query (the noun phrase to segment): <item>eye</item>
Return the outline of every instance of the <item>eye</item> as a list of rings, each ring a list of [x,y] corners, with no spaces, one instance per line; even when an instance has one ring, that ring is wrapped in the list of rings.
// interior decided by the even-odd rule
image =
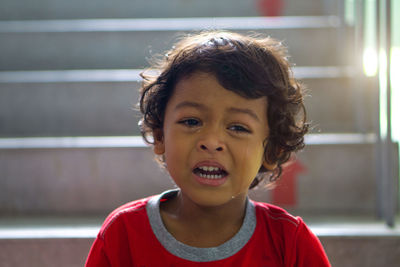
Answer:
[[[179,122],[177,123],[182,124],[189,127],[195,127],[200,125],[200,121],[198,119],[192,118],[187,118],[189,119],[184,119],[179,121]]]
[[[247,128],[241,125],[233,125],[228,128],[228,129],[234,131],[234,132],[243,133],[251,133],[251,131]]]

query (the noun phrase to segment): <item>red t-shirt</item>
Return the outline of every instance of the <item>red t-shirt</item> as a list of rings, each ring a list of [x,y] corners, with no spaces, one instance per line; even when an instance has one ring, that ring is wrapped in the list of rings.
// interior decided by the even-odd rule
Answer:
[[[240,246],[240,238],[235,240],[229,245],[219,249],[227,255],[220,257],[219,253],[211,248],[195,248],[187,246],[173,239],[169,233],[159,234],[159,227],[163,228],[160,218],[157,225],[153,217],[160,210],[150,211],[148,201],[155,203],[160,200],[162,196],[157,196],[139,200],[126,204],[111,213],[104,223],[91,249],[85,267],[140,267],[183,266],[187,267],[196,266],[263,266],[274,267],[278,266],[315,267],[321,267],[330,266],[322,246],[318,239],[303,222],[301,218],[292,216],[279,207],[249,200],[245,217],[246,225],[255,225],[247,227],[251,231],[249,236]],[[241,235],[246,237],[246,231],[241,231]],[[237,251],[230,252],[232,245]],[[170,239],[162,240],[165,235]],[[175,241],[178,248],[174,246]],[[253,217],[249,216],[254,212]],[[184,251],[187,247],[189,251]],[[205,255],[195,255],[197,253]]]

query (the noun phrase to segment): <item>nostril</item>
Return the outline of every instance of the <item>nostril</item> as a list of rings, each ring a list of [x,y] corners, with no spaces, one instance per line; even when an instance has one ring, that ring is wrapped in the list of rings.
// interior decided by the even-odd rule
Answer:
[[[208,147],[205,145],[200,145],[200,149],[203,150],[208,150]],[[220,151],[218,152],[223,151],[223,147],[219,146],[220,147],[216,147],[215,150],[216,151]],[[212,148],[211,151],[213,150]]]

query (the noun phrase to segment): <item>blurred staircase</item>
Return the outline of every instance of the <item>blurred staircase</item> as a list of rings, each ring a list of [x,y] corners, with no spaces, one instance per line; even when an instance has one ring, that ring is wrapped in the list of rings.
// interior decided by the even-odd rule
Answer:
[[[354,229],[347,225],[335,232],[332,227],[312,218],[335,215],[355,215],[373,220],[376,210],[377,196],[376,192],[375,147],[376,95],[375,88],[363,88],[365,93],[360,95],[352,64],[352,29],[344,26],[339,14],[340,6],[334,1],[287,1],[281,17],[259,17],[256,1],[224,0],[216,1],[174,0],[168,1],[156,0],[76,1],[47,0],[29,1],[2,0],[0,7],[0,151],[0,266],[82,266],[90,246],[104,217],[113,209],[131,200],[158,193],[174,186],[153,160],[152,151],[140,140],[137,124],[139,114],[134,109],[137,100],[141,69],[149,65],[146,60],[170,47],[179,35],[201,29],[225,29],[240,32],[256,31],[284,41],[296,65],[293,72],[308,85],[310,95],[307,99],[308,116],[314,126],[306,141],[308,146],[298,157],[306,170],[297,178],[297,204],[288,208],[295,214],[309,218],[312,225],[326,247],[333,266],[394,266],[399,260],[400,234],[398,230],[389,230],[380,224],[372,225],[370,233],[345,230]],[[251,193],[256,200],[271,201],[270,192],[259,189]],[[359,253],[346,253],[355,246],[360,248]],[[380,251],[379,255],[365,259],[364,254],[375,255],[372,251]],[[379,244],[379,249],[373,248],[372,244]]]

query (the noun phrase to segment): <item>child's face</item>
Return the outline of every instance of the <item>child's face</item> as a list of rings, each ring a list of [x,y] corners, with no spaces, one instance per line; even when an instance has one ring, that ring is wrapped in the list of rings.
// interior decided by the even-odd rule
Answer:
[[[264,148],[263,143],[268,136],[267,107],[267,97],[256,99],[246,99],[220,85],[214,76],[206,73],[197,72],[178,82],[166,108],[163,129],[163,138],[155,144],[154,149],[157,154],[164,154],[167,168],[171,176],[184,195],[197,204],[207,206],[221,205],[229,202],[234,197],[245,197],[249,187],[263,163]]]

